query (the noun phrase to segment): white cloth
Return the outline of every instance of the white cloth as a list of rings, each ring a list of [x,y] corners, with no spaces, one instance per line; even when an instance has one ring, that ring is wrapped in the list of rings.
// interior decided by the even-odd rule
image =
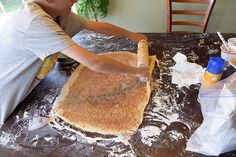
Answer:
[[[193,84],[201,83],[199,82],[201,81],[204,71],[204,69],[199,65],[195,63],[191,63],[187,61],[187,57],[184,55],[180,53],[177,53],[173,58],[173,60],[177,63],[172,67],[169,68],[173,71],[171,72],[172,76],[172,83],[178,85],[178,87],[189,86]]]

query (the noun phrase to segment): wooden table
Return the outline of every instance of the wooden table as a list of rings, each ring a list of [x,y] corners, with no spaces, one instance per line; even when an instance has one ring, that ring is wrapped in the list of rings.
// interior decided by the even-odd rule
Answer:
[[[195,153],[185,151],[186,143],[191,135],[202,122],[202,117],[200,109],[200,105],[197,101],[198,92],[200,85],[198,84],[188,87],[178,88],[178,86],[171,83],[171,76],[169,67],[173,66],[176,63],[171,59],[177,52],[184,53],[187,57],[189,62],[194,62],[205,67],[206,66],[210,56],[220,56],[219,48],[221,43],[216,34],[185,34],[147,33],[150,44],[150,54],[157,56],[159,62],[155,67],[153,74],[153,89],[149,103],[145,110],[143,122],[138,130],[132,137],[127,145],[119,142],[109,141],[100,141],[92,143],[73,133],[68,131],[54,129],[47,125],[39,129],[31,131],[29,129],[29,122],[33,117],[40,116],[48,116],[50,112],[52,105],[72,71],[76,65],[67,65],[57,64],[54,69],[25,99],[8,119],[0,131],[0,156],[28,156],[32,157],[45,156],[71,157],[84,156],[94,156],[98,157],[103,156],[128,156],[173,157],[183,156],[200,157],[205,156]],[[128,39],[120,37],[108,37],[89,32],[82,32],[75,36],[74,40],[87,49],[96,53],[112,51],[127,51],[136,52],[138,46]],[[224,73],[223,77],[229,76],[234,70],[231,66],[227,66],[227,70]],[[236,151],[220,155],[223,157],[230,157],[236,155]],[[236,34],[224,34],[225,38],[236,36]]]

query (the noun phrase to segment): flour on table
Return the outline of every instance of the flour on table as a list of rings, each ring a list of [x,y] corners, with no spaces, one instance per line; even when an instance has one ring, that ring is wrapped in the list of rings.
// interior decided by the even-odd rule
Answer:
[[[12,127],[19,127],[19,132],[14,132],[10,130],[5,130],[0,132],[0,145],[17,150],[28,151],[23,148],[23,146],[29,146],[35,148],[39,147],[37,145],[43,146],[49,153],[50,151],[46,148],[55,149],[62,149],[70,152],[74,148],[80,151],[80,145],[86,144],[91,150],[97,147],[103,148],[108,155],[106,156],[115,157],[123,157],[121,156],[137,157],[138,155],[133,148],[132,140],[119,137],[112,139],[102,139],[102,138],[95,140],[85,137],[76,134],[66,130],[59,131],[54,129],[44,130],[45,127],[30,132],[27,130],[29,119],[32,118],[32,114],[36,113],[40,113],[43,115],[48,115],[47,111],[51,103],[53,103],[55,95],[48,94],[44,96],[42,103],[38,108],[27,107],[23,113],[15,116],[15,118],[18,124],[12,124]],[[169,67],[173,66],[172,55],[177,52],[191,52],[186,55],[189,61],[194,63],[199,59],[195,52],[191,50],[191,47],[184,47],[180,45],[179,47],[174,47],[160,52],[162,56],[161,60],[157,65],[159,69],[154,70],[153,74],[159,76],[153,80],[153,93],[150,98],[150,104],[145,108],[144,119],[148,124],[140,127],[135,133],[140,135],[140,142],[146,146],[153,146],[160,137],[172,123],[176,122],[181,123],[189,129],[196,128],[197,123],[193,124],[192,120],[184,119],[182,108],[189,104],[189,102],[182,102],[178,103],[176,100],[181,94],[184,98],[187,95],[184,90],[176,89],[168,82],[164,83],[165,78],[171,78],[171,71]],[[103,47],[116,51],[119,47],[119,43],[115,44],[112,42],[105,44],[103,39],[109,40],[113,38],[113,36],[109,37],[95,34],[90,35],[86,34],[82,36],[81,40],[89,38],[92,43],[95,37],[99,39],[99,44],[87,43],[82,41],[82,46],[92,51],[97,50],[101,47],[99,51],[103,52]],[[176,130],[167,130],[168,138],[172,141],[176,141],[187,138],[182,133]],[[127,42],[127,47],[121,50],[134,50],[136,46],[130,42]],[[216,48],[208,47],[205,53],[214,54],[218,51]],[[61,144],[62,141],[57,141],[59,135],[67,142]],[[204,43],[199,43],[199,47],[205,47]],[[18,142],[18,140],[23,136],[23,140]],[[41,141],[45,145],[39,145]],[[58,72],[54,74],[60,76]],[[60,91],[60,88],[55,90]],[[201,37],[204,38],[205,34]],[[41,103],[40,101],[35,103]]]
[[[163,51],[163,61],[158,63],[160,71],[156,71],[156,68],[153,72],[154,76],[156,74],[160,76],[160,79],[153,80],[152,86],[153,90],[152,89],[153,94],[150,101],[152,105],[147,106],[145,110],[144,119],[152,124],[158,124],[156,123],[162,124],[158,126],[148,125],[143,127],[138,130],[140,132],[141,138],[142,143],[146,145],[151,146],[158,140],[162,132],[164,132],[168,126],[175,122],[181,123],[185,126],[190,130],[195,124],[191,124],[191,121],[182,117],[183,114],[181,110],[185,105],[189,104],[189,102],[184,102],[178,103],[177,100],[179,98],[181,91],[184,95],[188,94],[182,90],[174,89],[168,84],[163,83],[163,81],[167,76],[171,76],[171,72],[168,67],[171,63],[172,58],[167,51]],[[170,138],[177,141],[181,139],[185,138],[182,133],[172,130],[169,134]],[[196,55],[193,51],[188,57],[192,57],[192,60],[196,59]],[[165,90],[161,89],[164,88]],[[170,91],[172,92],[165,92]]]
[[[159,128],[155,126],[149,126],[139,129],[139,131],[141,135],[142,138],[141,139],[143,143],[149,146],[151,146],[153,141],[154,142],[155,142],[162,131],[162,128]]]
[[[8,148],[16,150],[18,150],[21,148],[18,146],[19,145],[15,143],[17,139],[19,136],[20,135],[16,135],[3,131],[1,133],[0,131],[1,136],[0,134],[0,144],[7,147]]]
[[[171,139],[176,141],[180,139],[183,139],[184,137],[184,135],[183,134],[178,132],[175,130],[174,130],[170,132],[170,137]]]
[[[48,94],[44,96],[43,101],[46,101],[50,103],[54,103],[53,102],[55,98],[56,97],[50,94]]]

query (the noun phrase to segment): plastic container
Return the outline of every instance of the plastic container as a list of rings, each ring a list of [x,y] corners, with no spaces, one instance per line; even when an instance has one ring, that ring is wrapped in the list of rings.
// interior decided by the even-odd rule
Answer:
[[[208,63],[208,65],[203,77],[201,86],[206,87],[211,86],[215,84],[220,80],[223,70],[225,63],[225,62],[222,58],[218,57],[211,57]]]
[[[228,41],[228,46],[231,50],[232,51],[236,53],[236,38],[229,38]]]
[[[231,65],[232,66],[236,69],[236,57],[232,58],[230,58],[229,62]]]
[[[221,58],[222,58],[226,61],[230,60],[230,58],[236,57],[236,50],[235,52],[231,51],[228,51],[226,50],[224,45],[222,45],[220,46],[221,52]]]

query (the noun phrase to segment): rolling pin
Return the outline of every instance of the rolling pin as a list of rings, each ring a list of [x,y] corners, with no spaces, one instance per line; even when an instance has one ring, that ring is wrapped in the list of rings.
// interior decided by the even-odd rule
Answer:
[[[138,49],[137,56],[138,54],[137,61],[137,66],[138,68],[143,67],[149,68],[149,58],[148,45],[148,41],[146,40],[142,40],[140,41],[139,41],[138,45]],[[146,78],[140,78],[141,81],[144,82],[148,81],[148,79]]]

